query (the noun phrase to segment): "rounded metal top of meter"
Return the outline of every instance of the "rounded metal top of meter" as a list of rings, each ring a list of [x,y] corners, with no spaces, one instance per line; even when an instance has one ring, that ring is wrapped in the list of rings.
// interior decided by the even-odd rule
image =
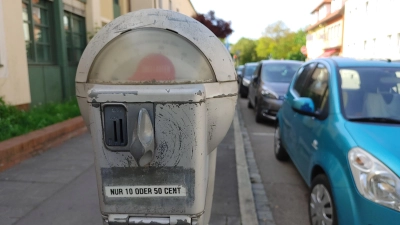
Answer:
[[[76,83],[120,84],[169,84],[223,82],[236,80],[236,74],[231,56],[220,40],[205,26],[192,18],[173,11],[157,9],[146,9],[129,13],[119,17],[109,23],[99,31],[89,43],[82,56],[77,70]]]

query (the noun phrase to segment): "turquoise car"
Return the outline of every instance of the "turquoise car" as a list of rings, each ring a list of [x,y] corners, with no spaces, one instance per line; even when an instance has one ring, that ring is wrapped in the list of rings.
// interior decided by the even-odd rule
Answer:
[[[311,224],[316,225],[381,225],[400,224],[400,85],[400,63],[384,61],[366,61],[337,57],[309,61],[302,65],[291,82],[283,104],[278,113],[274,147],[275,155],[278,160],[284,160],[291,159],[310,189],[309,196],[309,215]]]

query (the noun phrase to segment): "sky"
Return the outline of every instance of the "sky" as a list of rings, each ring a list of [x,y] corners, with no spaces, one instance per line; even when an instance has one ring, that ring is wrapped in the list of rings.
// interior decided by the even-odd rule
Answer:
[[[261,37],[263,32],[268,25],[280,20],[281,20],[285,23],[287,27],[294,31],[305,27],[311,23],[311,11],[323,0],[191,0],[192,3],[197,13],[204,14],[213,9],[217,18],[220,18],[226,21],[231,21],[231,27],[234,31],[228,38],[228,43],[236,43],[240,38],[244,37],[252,39],[257,39]]]

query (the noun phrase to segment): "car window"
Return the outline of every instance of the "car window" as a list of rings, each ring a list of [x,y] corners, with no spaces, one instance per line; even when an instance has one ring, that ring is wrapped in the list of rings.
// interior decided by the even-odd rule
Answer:
[[[400,77],[400,71],[398,72],[396,72],[396,76],[399,77]],[[397,90],[400,90],[400,82],[397,86]]]
[[[342,68],[339,70],[340,74],[341,102],[344,116],[349,119],[366,118],[386,118],[400,120],[400,68],[398,67],[389,68],[385,67],[357,67],[353,68]]]
[[[311,63],[302,67],[297,71],[295,84],[294,85],[294,91],[298,94],[296,95],[300,95],[304,85],[304,83],[307,77],[314,69],[316,65],[316,63]]]
[[[257,65],[246,65],[244,69],[244,74],[242,74],[246,77],[251,77],[256,69],[257,67]]]
[[[268,82],[286,83],[290,83],[294,75],[298,69],[301,65],[300,63],[267,63],[263,65],[263,66],[261,74],[263,81]]]
[[[341,88],[344,89],[349,89],[356,90],[360,89],[360,77],[357,71],[356,70],[348,69],[342,69],[339,71],[341,78]]]
[[[327,69],[324,65],[320,64],[318,64],[318,65],[312,74],[306,81],[304,87],[301,92],[300,96],[303,97],[308,97],[312,99],[314,103],[315,111],[318,113],[322,113],[322,112],[325,107],[327,103],[328,95],[328,90],[329,74]]]

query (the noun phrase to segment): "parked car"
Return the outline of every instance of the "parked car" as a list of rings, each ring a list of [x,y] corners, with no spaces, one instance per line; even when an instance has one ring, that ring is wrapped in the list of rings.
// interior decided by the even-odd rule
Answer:
[[[277,116],[278,122],[275,133],[275,155],[278,160],[285,160],[290,157],[303,178],[310,188],[309,201],[309,216],[312,224],[355,225],[378,224],[387,225],[400,224],[400,141],[396,138],[400,138],[400,63],[377,61],[362,61],[351,59],[334,57],[315,60],[305,63],[297,72],[290,86],[283,104]]]
[[[244,65],[238,65],[240,66],[236,67],[236,71],[238,78],[237,82],[238,80],[238,84],[242,78],[242,72]]]
[[[276,120],[276,115],[282,104],[284,96],[286,93],[289,85],[294,75],[303,62],[299,61],[285,60],[267,60],[259,62],[250,83],[248,98],[249,99],[248,106],[250,108],[255,108],[256,114],[255,118],[257,122],[261,122],[265,118],[272,120]]]
[[[249,63],[246,63],[243,68],[242,70],[242,74],[241,78],[239,82],[239,93],[242,98],[246,98],[248,94],[248,86],[250,83],[251,78],[258,64],[257,62],[253,62]]]

